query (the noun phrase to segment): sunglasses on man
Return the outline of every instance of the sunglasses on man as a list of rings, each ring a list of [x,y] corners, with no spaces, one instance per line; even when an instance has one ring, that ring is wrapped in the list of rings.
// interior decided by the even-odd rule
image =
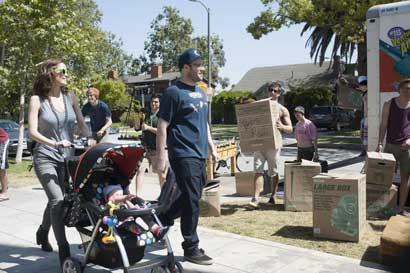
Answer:
[[[280,88],[268,88],[268,91],[271,92],[280,93],[281,92]]]

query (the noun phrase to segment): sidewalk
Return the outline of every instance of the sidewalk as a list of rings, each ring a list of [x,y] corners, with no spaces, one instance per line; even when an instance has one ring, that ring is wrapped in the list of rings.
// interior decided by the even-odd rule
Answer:
[[[379,265],[348,258],[257,239],[199,227],[199,233],[201,240],[201,246],[214,258],[215,262],[213,266],[199,266],[186,262],[182,262],[186,273],[204,272],[227,273],[273,272],[277,273],[292,272],[326,273],[335,272],[341,273],[366,272],[388,272]],[[43,209],[46,203],[46,197],[40,185],[16,189],[10,189],[11,200],[0,203],[0,217],[1,221],[0,230],[0,273],[31,272],[53,273],[58,272],[58,261],[56,252],[50,253],[42,252],[35,243],[35,233],[40,222]],[[145,179],[143,194],[146,199],[155,198],[159,192],[158,182],[155,176],[148,174]],[[182,239],[177,225],[170,232],[170,236],[174,250],[178,260],[183,261],[182,252],[180,245]],[[224,197],[232,194],[234,177],[222,177],[223,196],[222,202],[229,201],[231,197]],[[68,228],[67,233],[73,254],[82,252],[75,246],[80,243],[80,237],[74,228]],[[88,268],[84,272],[96,273],[108,271],[98,267]],[[49,236],[52,244],[56,250],[56,243],[53,236]],[[121,269],[113,272],[122,272]]]

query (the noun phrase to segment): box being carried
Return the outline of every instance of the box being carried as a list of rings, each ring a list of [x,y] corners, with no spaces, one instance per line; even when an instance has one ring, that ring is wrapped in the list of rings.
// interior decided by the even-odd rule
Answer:
[[[331,174],[321,174],[313,177],[313,232],[315,237],[334,239],[341,240],[359,242],[365,228],[366,220],[366,178],[365,174],[353,173],[333,173]]]
[[[279,149],[282,145],[281,133],[276,127],[276,122],[279,117],[280,106],[277,102],[270,100],[262,100],[251,103],[236,105],[236,114],[240,139],[241,152],[250,152],[261,151],[271,149]]]
[[[285,163],[285,210],[290,211],[312,211],[312,199],[313,177],[321,173],[321,166],[319,162],[315,162],[304,160],[301,162],[291,162]]]
[[[366,167],[366,180],[368,184],[378,184],[382,185],[391,186],[392,184],[395,168],[396,161],[393,155],[388,153],[371,152],[367,152]]]
[[[367,216],[374,217],[383,217],[395,215],[395,207],[397,203],[397,193],[398,191],[397,186],[393,185],[389,186],[373,184],[366,184],[366,198]]]

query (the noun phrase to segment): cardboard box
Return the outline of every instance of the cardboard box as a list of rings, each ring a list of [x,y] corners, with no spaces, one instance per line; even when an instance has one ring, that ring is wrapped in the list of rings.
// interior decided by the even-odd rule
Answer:
[[[219,190],[220,192],[220,187],[219,185],[209,189],[205,188],[202,194],[202,197],[200,201],[200,208],[201,216],[209,217],[213,216],[217,217],[221,215],[220,201],[220,197]]]
[[[384,230],[380,239],[380,244],[379,251],[381,258],[382,263],[387,265],[391,265],[398,264],[403,257],[405,251],[410,248],[410,218],[401,216],[392,216],[389,220]],[[402,272],[409,272],[407,271],[399,271]]]
[[[240,139],[241,152],[251,152],[272,149],[277,149],[282,147],[282,139],[281,134],[276,127],[276,122],[279,117],[279,104],[271,100],[264,100],[251,103],[235,105],[238,128]]]
[[[357,242],[361,240],[366,224],[366,178],[365,174],[344,172],[344,173],[321,174],[313,177],[313,233],[315,237]]]
[[[389,186],[373,184],[366,184],[366,200],[367,216],[374,217],[383,217],[395,215],[395,208],[397,204],[397,197],[398,191],[397,186],[393,185],[389,187]]]
[[[254,196],[254,178],[255,174],[252,170],[252,172],[236,172],[235,175],[236,188],[236,192],[238,196]],[[263,189],[263,181],[260,185],[261,191],[262,193]]]
[[[395,168],[396,160],[392,154],[375,152],[368,152],[366,162],[366,179],[367,183],[374,184],[378,184],[382,185],[391,186],[392,184]]]
[[[312,211],[312,199],[313,177],[321,173],[321,163],[303,160],[301,161],[303,162],[285,163],[285,206],[285,210],[290,211]]]

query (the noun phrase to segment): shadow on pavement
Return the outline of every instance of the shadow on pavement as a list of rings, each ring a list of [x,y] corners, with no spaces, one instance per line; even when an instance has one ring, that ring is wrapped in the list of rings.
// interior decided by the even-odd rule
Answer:
[[[59,267],[58,255],[56,251],[54,252],[45,252],[40,250],[42,249],[35,247],[19,247],[17,246],[0,244],[0,272],[14,273],[29,272],[33,272],[40,273],[38,272],[51,273],[60,272]],[[86,272],[88,273],[109,272],[111,271],[103,269],[87,267]],[[72,246],[71,250],[76,247]]]
[[[365,159],[365,157],[354,157],[352,158],[351,158],[343,160],[330,164],[329,164],[328,168],[329,170],[343,167],[354,164],[361,162],[363,162]]]

